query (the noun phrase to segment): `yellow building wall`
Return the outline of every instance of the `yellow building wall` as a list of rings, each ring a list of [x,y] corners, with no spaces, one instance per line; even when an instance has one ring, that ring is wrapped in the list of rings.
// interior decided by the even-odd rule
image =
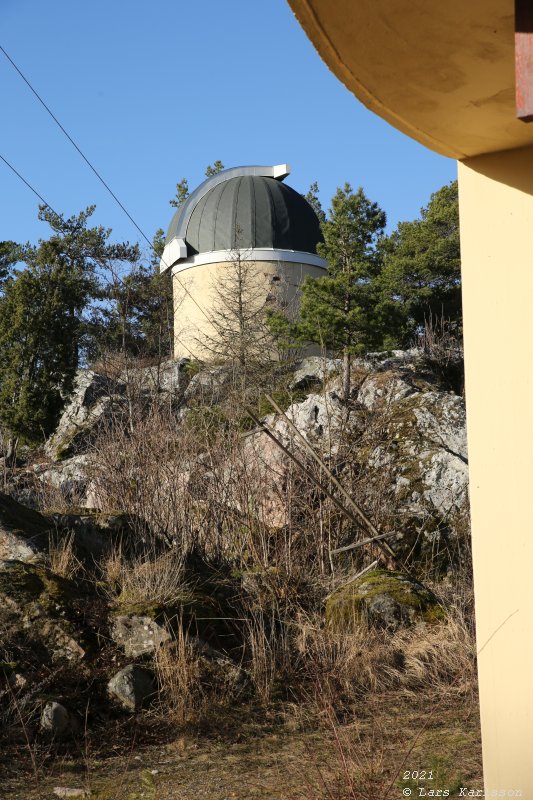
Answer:
[[[213,357],[213,352],[201,343],[217,335],[210,321],[215,307],[220,301],[217,297],[217,289],[222,281],[231,282],[234,268],[231,261],[226,261],[189,267],[173,275],[174,319],[174,358],[184,356],[195,359],[208,360]],[[257,290],[253,288],[250,294],[255,298],[260,298],[260,302],[269,295],[276,296],[276,302],[292,317],[297,313],[300,297],[300,287],[305,277],[321,278],[327,274],[325,269],[303,263],[270,261],[249,261],[248,265],[253,281],[257,283]]]
[[[472,158],[459,164],[459,178],[464,317],[467,415],[477,637],[484,768],[486,791],[520,789],[524,798],[533,797],[533,147]]]

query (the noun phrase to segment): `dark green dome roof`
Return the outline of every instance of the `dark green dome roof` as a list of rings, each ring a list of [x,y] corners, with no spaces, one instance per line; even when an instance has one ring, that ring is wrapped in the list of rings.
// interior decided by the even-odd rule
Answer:
[[[185,237],[188,255],[222,250],[266,248],[297,251],[316,254],[316,245],[323,240],[318,219],[313,209],[302,195],[275,178],[255,175],[245,175],[231,178],[216,185],[200,198],[193,210],[187,225]],[[168,231],[167,243],[176,235],[180,214],[179,209],[173,218]]]

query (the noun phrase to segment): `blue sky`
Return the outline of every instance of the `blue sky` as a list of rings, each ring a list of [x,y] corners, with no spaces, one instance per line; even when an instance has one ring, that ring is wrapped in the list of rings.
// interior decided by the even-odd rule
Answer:
[[[150,238],[157,227],[167,228],[172,212],[168,202],[180,177],[187,177],[192,189],[203,179],[205,167],[219,157],[225,165],[290,163],[292,171],[287,183],[305,193],[311,181],[317,180],[325,208],[337,186],[347,181],[363,189],[388,212],[389,229],[402,219],[413,219],[435,190],[456,177],[456,162],[429,152],[364,108],[327,69],[299,26],[285,0],[127,0],[91,0],[90,4],[67,0],[0,0],[0,41]],[[90,204],[96,204],[95,222],[113,228],[113,240],[137,241],[140,236],[0,52],[0,99],[2,111],[0,151],[55,209],[70,216]],[[37,220],[37,199],[0,161],[0,238],[31,242],[48,235],[47,226]]]

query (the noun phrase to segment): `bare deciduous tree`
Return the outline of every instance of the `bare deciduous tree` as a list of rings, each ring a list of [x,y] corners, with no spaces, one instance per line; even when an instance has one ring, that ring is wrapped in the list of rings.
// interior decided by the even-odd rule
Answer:
[[[266,323],[266,312],[276,301],[276,293],[270,277],[265,275],[255,261],[249,257],[249,253],[233,249],[228,255],[227,267],[217,275],[217,280],[213,288],[214,301],[210,316],[212,332],[203,334],[201,344],[214,361],[224,361],[232,367],[236,384],[244,389],[262,375],[276,362],[274,338]]]

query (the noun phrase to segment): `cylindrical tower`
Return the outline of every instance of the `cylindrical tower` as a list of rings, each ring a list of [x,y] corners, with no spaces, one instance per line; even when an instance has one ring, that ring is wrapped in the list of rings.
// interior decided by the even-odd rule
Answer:
[[[250,302],[262,304],[267,298],[272,298],[293,318],[298,312],[300,285],[306,276],[323,277],[327,269],[327,262],[317,255],[316,248],[322,237],[318,217],[303,196],[281,181],[290,173],[287,164],[270,167],[253,166],[228,169],[206,179],[176,212],[169,226],[164,253],[161,262],[161,271],[172,269],[174,302],[175,355],[209,359],[213,352],[213,342],[217,336],[217,326],[214,322],[223,293],[228,291],[230,276],[245,263],[248,283],[248,296],[254,298]]]

